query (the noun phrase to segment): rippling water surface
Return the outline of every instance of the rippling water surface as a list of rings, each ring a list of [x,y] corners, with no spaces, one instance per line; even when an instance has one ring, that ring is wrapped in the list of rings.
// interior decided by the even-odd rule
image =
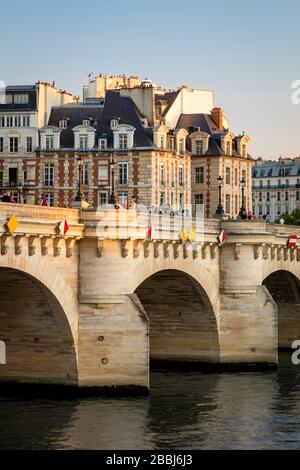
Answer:
[[[151,373],[151,393],[149,397],[112,398],[102,397],[67,399],[32,398],[15,393],[9,396],[0,394],[0,449],[7,449],[196,449],[285,449],[300,449],[300,366],[292,366],[289,354],[280,355],[280,366],[276,371],[228,373],[202,373],[198,371],[181,372],[164,370],[156,370]]]

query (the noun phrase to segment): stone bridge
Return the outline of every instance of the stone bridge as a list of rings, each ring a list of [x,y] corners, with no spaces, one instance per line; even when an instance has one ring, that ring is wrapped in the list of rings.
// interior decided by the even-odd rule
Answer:
[[[290,348],[292,341],[300,337],[300,247],[289,248],[287,244],[290,234],[300,232],[293,227],[269,225],[262,222],[205,220],[201,243],[185,244],[178,240],[177,228],[171,224],[169,236],[161,220],[153,240],[146,239],[147,223],[141,224],[138,213],[128,211],[130,223],[126,225],[113,211],[95,212],[10,204],[0,204],[0,340],[6,344],[6,364],[0,364],[0,381],[12,382],[64,384],[85,387],[138,387],[149,388],[149,361],[184,362],[205,364],[209,366],[276,366],[279,348]],[[7,221],[15,213],[20,223],[12,236],[7,227]],[[59,234],[58,225],[65,218],[71,227],[64,238]],[[226,229],[227,241],[220,247],[217,238],[221,228]]]

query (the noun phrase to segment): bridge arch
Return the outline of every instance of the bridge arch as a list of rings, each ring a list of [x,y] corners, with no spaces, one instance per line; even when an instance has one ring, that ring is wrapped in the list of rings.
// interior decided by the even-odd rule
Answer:
[[[219,265],[216,263],[216,269],[214,274],[198,262],[195,262],[191,260],[178,260],[178,261],[162,259],[159,258],[148,263],[147,259],[137,265],[134,271],[131,289],[132,293],[145,281],[161,271],[174,270],[185,274],[191,278],[201,286],[209,300],[218,321],[219,321],[219,303],[220,299],[219,294],[219,286],[218,282],[219,272]]]
[[[6,364],[0,367],[0,381],[22,382],[27,383],[77,384],[77,338],[76,323],[77,307],[72,289],[62,278],[57,271],[42,260],[19,256],[8,259],[2,258],[0,264],[0,339],[6,343]]]
[[[279,269],[268,274],[263,281],[263,285],[267,288],[277,305],[278,315],[278,349],[290,349],[293,341],[300,338],[300,281],[294,272],[284,269]]]
[[[153,274],[142,281],[135,289],[135,293],[144,308],[149,319],[150,343],[150,359],[155,361],[211,363],[218,363],[220,359],[219,329],[214,306],[205,288],[200,284],[198,279],[183,270],[175,269],[173,264],[173,269],[156,270]],[[206,283],[205,287],[213,288]]]

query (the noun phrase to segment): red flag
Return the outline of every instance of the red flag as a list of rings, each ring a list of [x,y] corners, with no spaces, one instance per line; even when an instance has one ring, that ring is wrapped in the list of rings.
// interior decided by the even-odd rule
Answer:
[[[147,233],[148,239],[153,239],[155,235],[155,227],[151,225],[148,229]]]
[[[59,225],[59,231],[62,236],[65,236],[69,229],[69,226],[66,219],[64,219]]]
[[[297,244],[297,235],[295,234],[291,234],[288,241],[288,247],[295,247]]]
[[[224,245],[225,241],[226,241],[227,235],[225,231],[225,229],[222,229],[218,237],[219,243],[220,246]]]

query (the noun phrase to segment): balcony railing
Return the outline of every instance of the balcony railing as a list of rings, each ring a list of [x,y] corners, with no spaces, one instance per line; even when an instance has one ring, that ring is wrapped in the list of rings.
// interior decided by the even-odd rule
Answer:
[[[300,189],[300,182],[298,185],[298,183],[296,184],[290,184],[288,185],[284,184],[278,185],[261,186],[263,187],[257,186],[252,186],[252,190],[258,191],[262,190],[279,189]]]

